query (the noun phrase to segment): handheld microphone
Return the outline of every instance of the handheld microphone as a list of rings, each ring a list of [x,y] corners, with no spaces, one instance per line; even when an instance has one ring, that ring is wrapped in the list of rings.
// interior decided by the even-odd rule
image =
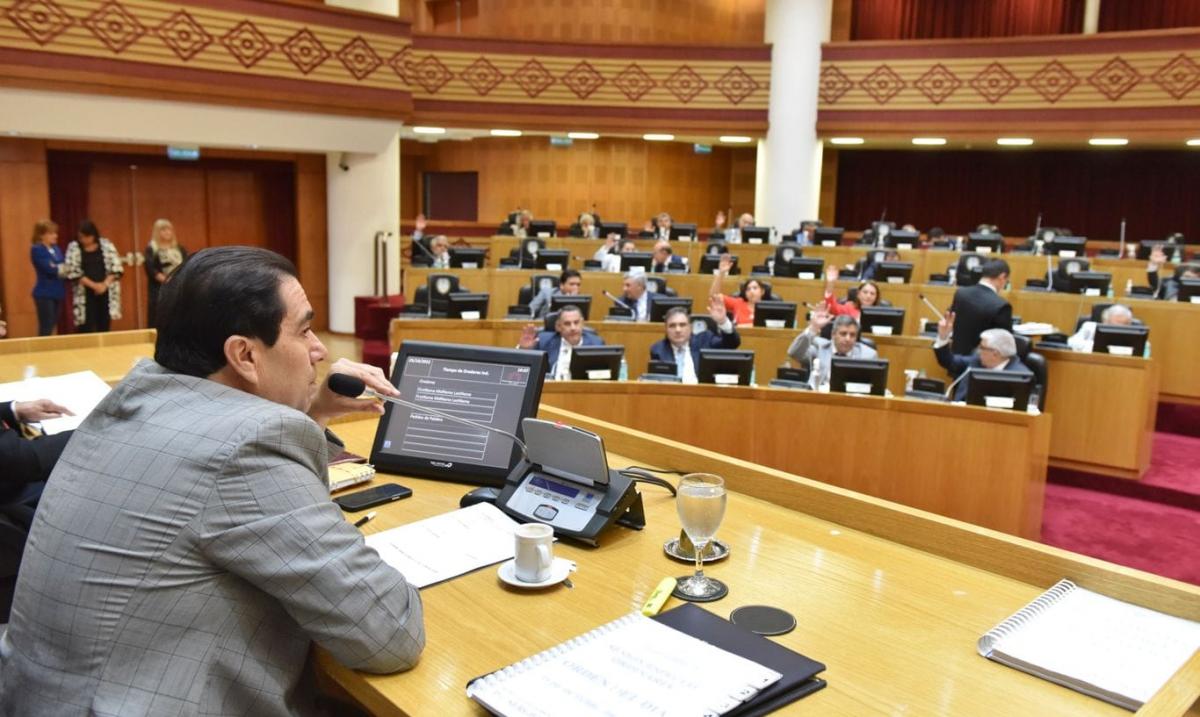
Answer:
[[[943,321],[945,318],[943,314],[939,312],[937,308],[926,298],[924,294],[918,294],[919,298],[937,317],[939,321]]]
[[[509,437],[518,446],[525,461],[531,464],[526,446],[517,436],[512,433],[451,414],[420,404],[403,399],[381,394],[366,386],[362,379],[347,374],[331,373],[327,381],[330,390],[339,395],[354,398],[364,396],[407,407],[416,411],[433,414],[446,419]]]
[[[1040,233],[1042,222],[1042,213],[1038,211],[1034,233],[1035,237]]]
[[[946,390],[945,397],[947,400],[951,400],[953,389],[973,371],[975,367],[968,367],[959,377],[954,380]]]
[[[633,312],[633,309],[626,303],[606,290],[604,289],[602,293],[614,303],[625,310]]]

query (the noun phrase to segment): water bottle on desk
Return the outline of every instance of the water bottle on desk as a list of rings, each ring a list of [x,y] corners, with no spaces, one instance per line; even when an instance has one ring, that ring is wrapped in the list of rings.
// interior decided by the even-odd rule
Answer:
[[[628,368],[626,360],[622,354],[619,371],[619,380],[624,381],[628,380]]]

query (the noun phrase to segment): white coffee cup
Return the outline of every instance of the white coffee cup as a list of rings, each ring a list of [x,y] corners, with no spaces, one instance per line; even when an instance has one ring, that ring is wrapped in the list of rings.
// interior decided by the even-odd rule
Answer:
[[[520,524],[515,531],[515,552],[514,569],[515,577],[522,582],[535,583],[542,582],[549,577],[553,560],[552,548],[553,544],[553,529],[547,525],[538,523]]]

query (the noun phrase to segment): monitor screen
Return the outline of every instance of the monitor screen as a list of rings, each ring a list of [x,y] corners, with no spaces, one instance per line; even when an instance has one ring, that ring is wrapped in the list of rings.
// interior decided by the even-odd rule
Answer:
[[[1145,350],[1149,332],[1149,328],[1145,326],[1133,325],[1127,325],[1097,324],[1092,349],[1092,353],[1106,353],[1118,355],[1141,357],[1145,355]]]
[[[819,246],[836,246],[841,244],[845,230],[841,227],[820,227],[814,230],[813,240],[813,244]]]
[[[886,359],[855,359],[835,356],[831,359],[830,374],[830,392],[836,392],[884,396],[886,389],[890,362]]]
[[[448,295],[448,314],[450,318],[476,320],[487,318],[489,299],[489,293],[457,293]]]
[[[824,259],[817,257],[805,257],[799,256],[793,258],[785,264],[775,263],[775,275],[810,280],[821,279],[824,268]]]
[[[920,233],[915,231],[896,230],[892,230],[884,238],[884,246],[890,248],[903,249],[912,249],[918,246],[920,238]]]
[[[638,252],[625,252],[620,254],[620,266],[622,272],[627,272],[635,268],[640,268],[649,273],[653,263],[653,256],[651,252]]]
[[[539,220],[535,219],[530,221],[529,229],[527,231],[528,236],[544,238],[552,237],[556,236],[556,221],[552,220]]]
[[[673,240],[681,240],[688,241],[695,240],[697,236],[697,226],[693,223],[673,223],[670,229],[669,238]]]
[[[580,309],[584,319],[587,320],[590,318],[590,309],[592,302],[592,295],[551,295],[549,312],[557,312],[566,306],[573,305]]]
[[[624,353],[624,347],[620,345],[602,345],[598,346],[580,346],[573,349],[571,353],[570,376],[572,380],[618,380],[620,376],[620,366]]]
[[[753,370],[754,352],[746,350],[708,349],[701,349],[697,377],[699,383],[726,385],[750,385]]]
[[[675,376],[677,372],[677,367],[675,363],[670,361],[649,360],[646,373],[652,374],[667,375]]]
[[[689,297],[673,297],[661,296],[651,298],[649,309],[649,322],[656,323],[665,321],[665,314],[672,308],[677,307],[684,307],[690,314],[693,300]]]
[[[1084,256],[1085,253],[1086,237],[1071,236],[1056,236],[1054,239],[1044,245],[1043,249],[1045,254],[1056,255],[1067,257]]]
[[[732,262],[730,267],[729,274],[734,275],[740,274],[740,270],[738,267],[738,256],[730,254],[704,254],[701,258],[699,273],[709,275],[713,274],[718,270],[720,261],[722,256],[728,256]]]
[[[1182,302],[1200,304],[1200,279],[1192,279],[1182,278],[1178,280],[1179,288],[1176,300]]]
[[[913,270],[913,264],[908,262],[885,261],[877,262],[874,274],[874,278],[877,282],[888,283],[910,283]]]
[[[754,305],[754,326],[772,328],[794,328],[797,306],[796,302],[774,301],[761,301]]]
[[[903,333],[905,310],[901,308],[876,306],[862,307],[860,319],[861,329],[864,334],[868,333],[878,335],[899,335]]]
[[[1023,411],[1027,409],[1034,380],[1032,373],[982,369],[973,369],[970,375],[965,379],[968,383],[966,398],[966,404],[971,405]]]
[[[1111,284],[1112,274],[1103,272],[1077,271],[1068,276],[1067,284],[1069,293],[1083,294],[1089,296],[1101,296],[1107,293]]]
[[[561,271],[568,267],[570,255],[569,250],[550,249],[542,249],[535,258],[535,268],[553,271]]]
[[[449,263],[452,268],[473,269],[484,268],[486,260],[486,250],[481,248],[452,248],[450,251],[450,258]]]
[[[511,438],[420,409],[424,407],[521,436],[521,419],[536,415],[548,362],[544,352],[411,341],[402,342],[391,380],[403,400],[417,404],[416,408],[387,403],[377,431],[369,460],[382,472],[469,483],[500,486],[522,454]]]
[[[606,238],[611,235],[616,235],[620,238],[625,238],[628,232],[627,222],[600,222],[599,227],[598,234],[600,238]]]
[[[755,244],[764,244],[769,242],[771,230],[770,227],[750,226],[742,229],[740,233],[744,243]]]
[[[1003,250],[1003,236],[998,234],[970,233],[967,237],[965,250],[982,254],[995,253],[1001,253]]]

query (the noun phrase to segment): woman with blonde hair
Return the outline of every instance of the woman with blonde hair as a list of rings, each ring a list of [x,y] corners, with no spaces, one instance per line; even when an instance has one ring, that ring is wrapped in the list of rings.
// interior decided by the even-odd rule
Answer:
[[[187,258],[187,252],[178,242],[172,223],[168,219],[160,218],[155,221],[145,253],[144,267],[148,278],[148,326],[152,328],[156,326],[156,316],[158,297],[162,286]]]
[[[69,243],[60,274],[67,279],[76,280],[73,295],[73,313],[78,332],[108,332],[111,320],[122,318],[120,287],[119,281],[124,271],[120,256],[112,242],[101,236],[94,222],[87,218],[80,223],[77,240]]]
[[[36,274],[36,282],[32,293],[36,307],[38,320],[38,336],[47,336],[53,334],[58,320],[60,307],[65,296],[65,285],[60,276],[60,267],[63,262],[63,255],[57,244],[58,238],[58,225],[50,220],[41,220],[36,223],[33,232],[30,257]]]

